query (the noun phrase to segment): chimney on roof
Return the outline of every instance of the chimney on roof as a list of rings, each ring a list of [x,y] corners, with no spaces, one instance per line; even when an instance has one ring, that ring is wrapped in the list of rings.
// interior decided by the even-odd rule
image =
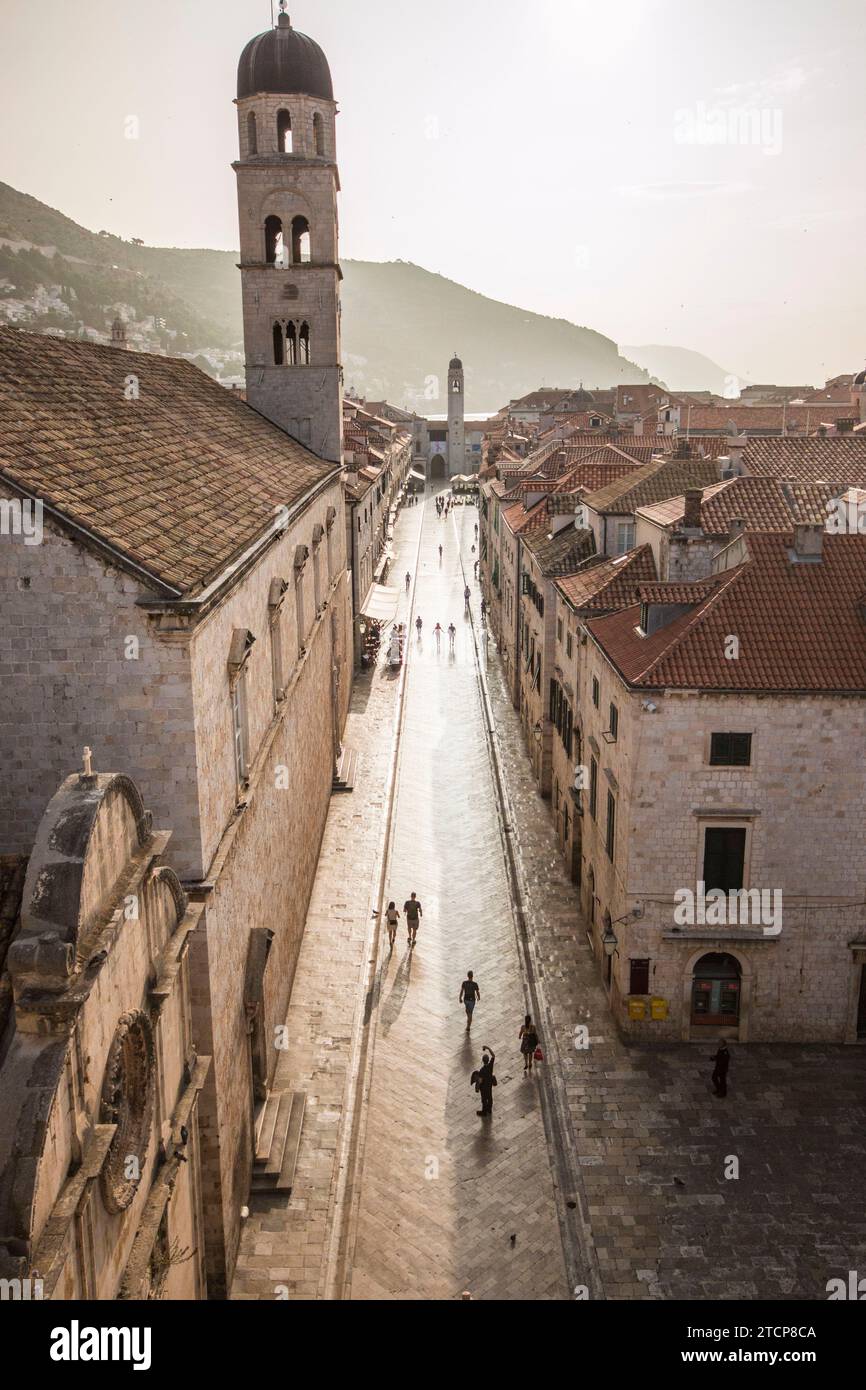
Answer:
[[[824,526],[820,523],[797,523],[794,528],[794,541],[793,548],[789,553],[792,563],[820,563],[822,559],[823,549]]]
[[[674,457],[678,459],[691,459],[692,453],[689,438],[683,435],[677,437],[674,453]]]
[[[700,531],[702,527],[701,518],[702,488],[687,488],[684,494],[684,500],[683,527],[688,530]]]
[[[731,518],[729,521],[728,533],[729,541],[734,540],[744,532],[745,528],[745,521],[741,518]]]

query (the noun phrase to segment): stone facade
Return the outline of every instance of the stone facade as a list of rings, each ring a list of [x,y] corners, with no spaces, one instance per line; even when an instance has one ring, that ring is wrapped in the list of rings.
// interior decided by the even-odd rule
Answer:
[[[84,772],[67,777],[39,823],[24,885],[20,924],[6,959],[13,999],[0,1078],[0,1278],[32,1282],[11,1296],[62,1299],[202,1298],[206,1289],[198,1109],[211,1059],[196,1052],[191,1015],[189,941],[200,925],[201,907],[189,904],[175,873],[161,862],[171,834],[154,830],[135,785],[125,776]]]
[[[336,103],[296,93],[281,95],[261,93],[237,101],[241,158],[233,166],[237,174],[247,393],[249,404],[324,459],[338,462],[341,456],[341,369],[337,194],[339,185],[335,140]],[[278,143],[281,116],[287,111],[291,120],[291,153],[282,151]],[[255,123],[255,150],[251,136],[251,117]]]
[[[9,537],[0,547],[3,590],[12,595],[0,645],[0,668],[9,673],[0,736],[7,773],[2,789],[0,853],[26,852],[32,842],[48,785],[78,761],[83,745],[93,747],[96,764],[128,767],[160,822],[178,825],[168,860],[205,909],[201,931],[194,945],[192,991],[196,1043],[214,1060],[201,1105],[209,1292],[216,1297],[227,1285],[252,1165],[253,1081],[250,1070],[242,984],[251,926],[274,931],[264,988],[266,1027],[282,1019],[288,997],[329,798],[335,757],[351,691],[351,609],[340,479],[334,474],[223,599],[201,613],[195,604],[165,602],[143,595],[140,585],[47,522],[42,545],[28,547]],[[238,787],[229,660],[234,632],[253,635],[244,669],[247,785]],[[277,620],[269,607],[276,581],[285,587]]]
[[[862,761],[835,755],[848,741],[852,723],[861,717],[860,705],[846,700],[670,695],[653,701],[653,712],[637,694],[627,692],[613,671],[591,649],[586,672],[602,684],[599,711],[580,692],[588,739],[596,737],[604,779],[616,782],[617,838],[613,861],[605,851],[602,815],[583,815],[583,861],[595,871],[595,941],[605,909],[615,922],[641,903],[643,918],[616,926],[619,943],[610,978],[611,1005],[625,1031],[636,1037],[706,1038],[706,1027],[691,1022],[692,979],[696,963],[709,952],[734,956],[741,971],[738,1036],[741,1041],[856,1041],[857,1002],[866,950],[856,832],[866,806]],[[781,891],[782,924],[779,936],[737,925],[676,927],[673,894],[704,879],[704,832],[718,826],[743,827],[746,836],[745,887]],[[650,959],[650,993],[667,1001],[666,1020],[629,1019],[629,960]],[[709,735],[718,730],[752,731],[753,766],[720,769],[709,765]],[[599,735],[611,700],[620,704],[618,743],[608,746]]]

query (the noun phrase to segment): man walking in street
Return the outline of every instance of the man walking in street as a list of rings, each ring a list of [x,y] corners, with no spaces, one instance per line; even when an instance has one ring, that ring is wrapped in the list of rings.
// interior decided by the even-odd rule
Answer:
[[[453,621],[449,624],[448,631],[450,652],[453,654],[455,649],[455,645],[456,629]]]
[[[414,890],[409,899],[404,904],[404,913],[406,917],[408,933],[407,940],[410,947],[415,945],[420,918],[423,914],[421,905]]]
[[[420,643],[421,639],[422,629],[422,619],[420,615],[417,616],[415,624],[418,642]]]
[[[434,628],[434,634],[436,641],[437,654],[441,649],[441,641],[442,629],[441,625],[438,621]]]
[[[712,1080],[715,1096],[723,1098],[727,1093],[727,1077],[730,1060],[730,1054],[725,1039],[721,1037],[719,1047],[713,1059],[715,1065],[712,1075]]]
[[[473,1013],[476,1002],[480,1002],[480,989],[473,976],[473,971],[467,971],[467,977],[461,985],[459,999],[464,1005],[467,1017],[466,1032],[471,1030]]]
[[[408,571],[405,576],[405,582],[406,592],[408,593],[410,587],[411,577],[410,573]]]
[[[475,1113],[482,1117],[492,1115],[492,1088],[497,1084],[493,1069],[495,1054],[486,1045],[483,1050],[482,1066],[478,1072],[473,1074],[476,1086],[481,1096],[482,1108]]]

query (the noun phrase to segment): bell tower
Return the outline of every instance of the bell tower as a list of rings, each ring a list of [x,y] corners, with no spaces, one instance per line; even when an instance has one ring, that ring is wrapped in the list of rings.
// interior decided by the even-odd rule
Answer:
[[[451,477],[465,472],[464,382],[463,362],[455,355],[449,364],[448,379],[448,413],[447,417],[448,439],[448,473]]]
[[[337,197],[339,186],[335,137],[336,108],[327,58],[315,41],[293,29],[283,0],[277,25],[252,39],[243,50],[238,67],[237,105],[240,158],[232,164],[237,176],[247,399],[250,405],[323,459],[339,463],[342,450],[341,396],[342,392]]]

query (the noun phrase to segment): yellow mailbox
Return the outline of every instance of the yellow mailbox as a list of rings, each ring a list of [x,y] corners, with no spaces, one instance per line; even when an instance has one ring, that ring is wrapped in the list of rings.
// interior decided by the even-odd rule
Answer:
[[[650,1011],[652,1020],[666,1020],[668,1016],[668,1002],[665,998],[653,997],[651,1001]]]
[[[630,1019],[644,1019],[646,1016],[646,1005],[644,1000],[639,998],[629,998],[628,1003],[628,1014]]]

